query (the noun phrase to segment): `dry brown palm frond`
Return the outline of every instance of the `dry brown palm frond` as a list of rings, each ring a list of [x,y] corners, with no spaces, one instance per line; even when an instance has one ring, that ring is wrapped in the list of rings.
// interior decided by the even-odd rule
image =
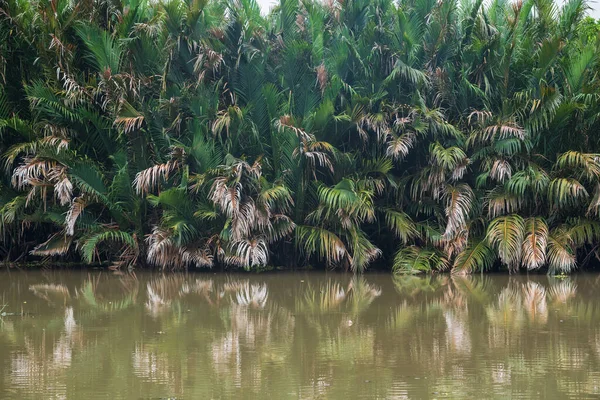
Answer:
[[[12,183],[14,187],[20,190],[24,190],[27,186],[31,185],[42,184],[47,178],[51,171],[57,168],[58,164],[56,161],[35,157],[25,157],[22,162],[14,171],[12,177]]]
[[[482,132],[481,138],[483,142],[491,142],[495,140],[500,140],[510,138],[517,138],[523,140],[525,137],[525,130],[513,121],[502,124],[487,126]]]
[[[76,221],[83,211],[87,205],[87,199],[83,196],[81,196],[76,198],[72,201],[71,205],[66,215],[65,220],[66,233],[70,236],[74,235]]]
[[[407,156],[410,150],[414,146],[416,139],[416,135],[412,132],[407,132],[395,138],[394,138],[388,142],[388,146],[386,150],[386,155],[395,159],[396,160],[402,160],[406,156]]]
[[[381,113],[375,114],[366,114],[359,120],[358,124],[364,133],[368,128],[375,133],[377,140],[381,143],[385,143],[392,134],[392,131],[385,114]]]
[[[66,205],[70,203],[72,199],[73,185],[68,177],[66,168],[62,166],[59,166],[50,171],[48,176],[49,180],[54,183],[54,195],[59,201],[62,206]]]
[[[436,167],[431,169],[429,175],[423,174],[425,178],[423,189],[430,192],[434,200],[439,200],[443,194],[446,180],[446,174],[440,167]]]
[[[146,194],[158,188],[161,181],[169,179],[169,174],[175,169],[179,168],[179,164],[178,160],[170,160],[166,163],[162,164],[158,164],[137,173],[133,182],[133,184],[138,194]]]
[[[229,181],[224,177],[220,177],[215,179],[210,191],[210,200],[219,207],[224,212],[226,216],[230,218],[239,213],[240,207],[242,188],[242,184],[239,182],[235,182],[231,187],[227,185]]]
[[[32,255],[41,256],[49,256],[62,255],[67,253],[69,249],[72,242],[72,238],[67,236],[62,233],[58,233],[53,235],[45,242],[40,244],[34,248],[31,252]]]
[[[179,250],[173,242],[170,232],[167,231],[156,226],[151,233],[147,236],[146,241],[148,246],[147,257],[147,261],[152,265],[160,266],[161,268],[165,268],[169,267],[174,268],[181,268],[184,264]]]
[[[264,238],[259,237],[255,238],[237,240],[232,243],[232,249],[235,253],[236,257],[236,263],[240,262],[242,266],[246,268],[250,267],[266,265],[268,260],[268,247]]]
[[[30,189],[28,193],[27,193],[25,206],[28,207],[36,198],[40,198],[43,202],[44,206],[44,209],[46,209],[46,205],[47,191],[49,185],[45,185],[41,182],[34,182],[34,185]],[[22,221],[23,226],[28,226],[28,221]]]
[[[270,220],[272,215],[268,207],[264,207],[260,205],[255,204],[254,219],[254,227],[262,232],[269,229],[271,222]]]
[[[153,39],[164,32],[162,23],[161,14],[157,14],[154,18],[146,22],[140,23],[135,23],[132,30],[137,33],[143,33],[149,37]]]
[[[71,140],[67,136],[65,132],[64,136],[62,135],[57,135],[56,132],[52,132],[52,134],[44,137],[45,138],[40,139],[39,143],[49,147],[54,147],[57,154],[64,150],[68,149]]]
[[[317,67],[316,68],[317,78],[317,82],[319,86],[322,93],[323,93],[326,87],[327,83],[328,76],[326,67],[325,67],[324,63],[322,63]]]
[[[121,105],[120,109],[119,114],[115,120],[114,125],[122,127],[125,133],[130,133],[141,128],[145,120],[145,116],[133,108],[128,102],[124,101]]]
[[[225,252],[223,256],[221,258],[221,263],[222,261],[225,265],[243,268],[246,268],[247,266],[244,262],[244,260],[240,257],[235,254],[229,254]]]
[[[63,82],[63,87],[66,93],[64,101],[65,105],[69,107],[76,107],[85,104],[85,102],[92,99],[91,97],[84,87],[79,84],[76,79],[68,74],[63,72],[61,78]]]
[[[248,163],[241,161],[239,162],[240,166],[244,168],[248,173],[251,176],[256,179],[259,179],[262,175],[262,156],[258,156],[252,165],[249,165]]]
[[[322,167],[326,168],[333,173],[333,165],[330,159],[330,155],[333,151],[333,146],[326,142],[314,141],[316,142],[304,143],[299,147],[295,149],[293,153],[293,157],[298,157],[300,155],[306,159],[307,169],[312,172],[313,176],[316,180],[316,167]]]
[[[198,76],[198,83],[203,82],[207,71],[212,71],[213,73],[217,73],[223,63],[223,56],[219,53],[206,46],[204,46],[196,58],[194,64],[194,71]]]
[[[454,186],[448,184],[444,190],[443,197],[446,202],[446,206],[445,213],[448,220],[444,234],[444,237],[449,238],[459,231],[464,229],[469,212],[470,213],[475,196],[472,190],[467,184],[462,183]]]
[[[544,265],[546,261],[546,253],[548,233],[548,228],[545,221],[542,218],[532,217],[525,220],[525,238],[523,242],[522,249],[523,256],[522,263],[529,269],[536,269]]]
[[[114,270],[118,269],[123,266],[133,266],[137,264],[138,259],[140,252],[138,244],[135,246],[123,245],[119,252],[119,260],[112,263],[109,269]],[[135,243],[138,243],[137,239],[137,235],[134,233],[132,236]]]
[[[483,125],[492,117],[492,113],[488,111],[485,110],[481,111],[477,111],[477,110],[468,115],[468,121],[469,125],[476,124]]]
[[[211,268],[214,264],[213,257],[208,248],[198,248],[190,249],[186,247],[180,249],[181,258],[184,263],[189,263],[197,267]]]
[[[238,212],[232,216],[231,225],[232,238],[235,240],[241,240],[243,237],[247,237],[252,229],[256,226],[256,208],[252,199],[250,199],[241,205]]]
[[[213,256],[207,244],[198,244],[183,246],[178,246],[174,243],[170,232],[159,227],[155,227],[150,235],[147,236],[146,241],[148,247],[147,260],[151,265],[155,265],[164,269],[169,268],[174,269],[183,268],[189,265],[206,268],[214,265]]]
[[[445,253],[445,256],[449,259],[456,255],[461,253],[467,246],[469,242],[469,231],[466,227],[454,233],[450,236],[442,238],[441,244]],[[457,272],[453,268],[453,273]]]
[[[282,115],[276,123],[277,128],[281,132],[287,129],[291,130],[302,142],[314,141],[314,136],[310,134],[304,130],[293,125],[294,122],[292,117],[289,115]]]
[[[50,50],[55,49],[55,50],[61,57],[69,56],[74,48],[74,45],[68,43],[65,45],[60,39],[60,38],[53,34],[50,34],[51,40],[50,39],[50,44],[48,48]]]
[[[453,171],[451,171],[450,179],[453,181],[457,181],[463,178],[464,175],[467,171],[467,169],[471,162],[472,161],[467,158],[465,158],[457,163]]]
[[[507,160],[501,159],[495,159],[490,170],[490,177],[494,180],[498,182],[503,182],[506,180],[511,178],[512,174],[512,169],[510,164]]]

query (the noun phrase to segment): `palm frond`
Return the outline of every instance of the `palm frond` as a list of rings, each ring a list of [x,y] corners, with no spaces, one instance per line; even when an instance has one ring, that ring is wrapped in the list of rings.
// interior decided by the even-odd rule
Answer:
[[[496,258],[494,251],[488,244],[484,237],[484,239],[477,240],[470,244],[456,256],[452,268],[452,273],[459,274],[472,273],[478,271],[482,271],[491,268]]]
[[[393,265],[393,271],[398,274],[413,274],[434,271],[441,271],[447,269],[449,265],[449,261],[441,254],[437,250],[426,248],[420,248],[416,246],[409,246],[401,249],[395,254]]]
[[[488,227],[487,232],[486,239],[491,246],[496,250],[500,259],[509,269],[514,271],[518,268],[521,261],[522,249],[522,245],[524,237],[524,220],[518,215],[513,214],[505,216],[498,217],[491,221]]]
[[[544,265],[546,261],[546,255],[548,236],[548,227],[544,219],[536,217],[531,217],[525,220],[525,236],[522,247],[522,262],[525,267],[530,270],[537,269]]]

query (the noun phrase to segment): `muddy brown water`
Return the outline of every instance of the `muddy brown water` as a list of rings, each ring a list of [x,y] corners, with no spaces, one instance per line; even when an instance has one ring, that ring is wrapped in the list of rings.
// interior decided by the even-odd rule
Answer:
[[[361,276],[319,273],[290,273],[259,275],[191,274],[117,274],[85,271],[24,272],[0,272],[0,399],[468,399],[565,399],[600,398],[600,275],[581,275],[561,280],[542,276],[470,276],[396,277],[386,274]]]

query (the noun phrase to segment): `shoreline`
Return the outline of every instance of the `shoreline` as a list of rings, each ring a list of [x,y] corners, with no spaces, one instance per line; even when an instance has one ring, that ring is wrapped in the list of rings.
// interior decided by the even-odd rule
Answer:
[[[112,268],[107,264],[90,264],[57,262],[53,263],[38,262],[28,263],[18,263],[2,262],[0,266],[0,271],[14,271],[18,270],[25,271],[90,271],[132,273],[152,273],[177,274],[181,273],[223,275],[233,274],[248,275],[280,275],[300,273],[325,273],[335,275],[383,275],[413,277],[458,276],[475,276],[479,275],[492,276],[547,276],[555,278],[565,278],[571,276],[590,274],[600,274],[600,270],[594,269],[583,269],[573,271],[569,274],[558,274],[554,275],[548,274],[546,270],[542,269],[535,271],[520,270],[514,273],[503,270],[482,271],[469,274],[454,274],[450,271],[434,271],[411,274],[394,273],[391,269],[373,268],[358,274],[345,270],[313,267],[288,268],[284,267],[268,267],[262,270],[230,269],[191,268],[175,269],[166,269],[142,267],[136,268]]]

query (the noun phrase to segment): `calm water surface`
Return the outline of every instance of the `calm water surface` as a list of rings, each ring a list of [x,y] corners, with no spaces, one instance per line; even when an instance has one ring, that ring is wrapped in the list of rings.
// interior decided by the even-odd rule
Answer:
[[[218,275],[198,274],[122,274],[79,272],[2,272],[0,280],[0,388],[0,399],[229,399],[323,399],[546,398],[600,398],[600,276],[580,275],[561,280],[538,276],[394,277],[387,275],[353,276],[337,274]]]

